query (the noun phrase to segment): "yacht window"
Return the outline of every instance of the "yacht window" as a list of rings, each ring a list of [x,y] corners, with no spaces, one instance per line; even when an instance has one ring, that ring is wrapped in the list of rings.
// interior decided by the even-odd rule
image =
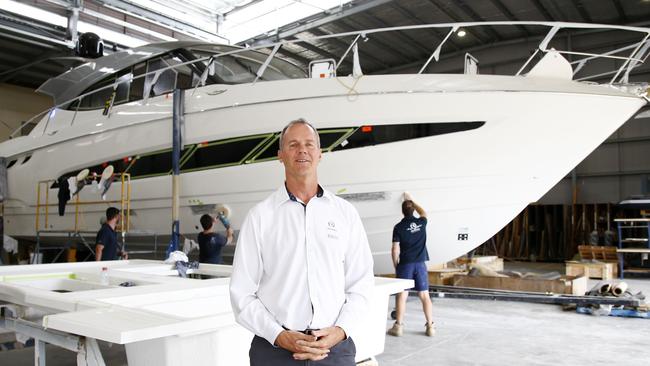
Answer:
[[[116,76],[119,83],[115,91],[115,98],[112,103],[115,105],[129,101],[128,100],[130,83],[132,76],[131,69],[129,68],[110,76],[95,84],[84,91],[83,94],[108,86],[114,84],[116,80]],[[71,103],[68,107],[69,110],[77,110],[77,104],[79,104],[79,110],[87,110],[104,108],[106,104],[112,97],[114,89],[109,87],[92,93],[82,98],[80,101]]]
[[[190,67],[186,65],[182,65],[184,66],[179,66],[175,69],[178,74],[176,82],[176,87],[180,89],[189,89],[195,86],[198,81],[198,77],[195,75]],[[180,60],[177,61],[180,63]]]
[[[26,163],[27,162],[31,159],[32,155],[27,155],[22,162],[21,165]]]
[[[102,108],[104,107],[106,102],[111,98],[113,92],[113,88],[104,88],[104,89],[96,91],[82,98],[79,102],[79,110],[86,110]],[[95,84],[82,93],[83,94],[93,91],[114,83],[115,81],[115,76],[113,75]]]
[[[14,166],[17,161],[18,160],[12,160],[12,162],[11,160],[7,166],[7,169],[12,168],[10,167]]]
[[[258,161],[271,160],[278,157],[277,156],[279,148],[279,134],[276,134],[275,137],[271,143],[267,145],[267,146],[261,153],[256,156],[255,155],[254,161]]]
[[[133,66],[133,69],[132,73],[134,78],[131,84],[129,92],[129,101],[135,101],[143,99],[143,93],[145,77],[135,78],[142,75],[146,73],[146,62],[142,62]]]
[[[343,136],[352,131],[354,129],[342,129],[340,130],[319,130],[319,134],[321,146],[321,150],[325,152],[325,151],[329,151],[333,144],[340,140]]]
[[[172,169],[172,149],[165,149],[167,150],[159,151],[154,153],[141,155],[135,158],[127,172],[131,174],[131,178],[141,178],[160,175],[170,174]],[[181,152],[181,161],[185,158],[189,151],[193,150],[193,144],[184,148]]]
[[[150,96],[156,96],[171,92],[176,88],[176,82],[177,72],[173,69],[167,69],[161,73],[153,86],[151,86],[150,92]],[[170,58],[167,56],[148,61],[147,66],[147,73],[166,68],[172,65],[169,62]],[[150,85],[156,74],[149,74],[145,77],[146,81],[145,85]]]
[[[119,83],[117,86],[115,98],[114,105],[120,104],[128,101],[129,97],[129,93],[130,83],[133,75],[129,72],[119,77],[117,80]]]
[[[486,123],[477,121],[475,122],[458,122],[436,123],[406,124],[367,126],[360,127],[356,131],[337,146],[331,150],[336,151],[375,145],[412,139],[445,134],[464,131],[475,129],[482,126]]]
[[[267,139],[269,135],[246,137],[198,145],[196,150],[185,162],[182,167],[182,171],[187,171],[203,169],[214,167],[240,164],[248,156],[262,144]]]
[[[169,174],[172,168],[172,162],[171,149],[160,152],[147,155],[139,155],[128,171],[131,175],[132,178],[150,176],[154,175]]]

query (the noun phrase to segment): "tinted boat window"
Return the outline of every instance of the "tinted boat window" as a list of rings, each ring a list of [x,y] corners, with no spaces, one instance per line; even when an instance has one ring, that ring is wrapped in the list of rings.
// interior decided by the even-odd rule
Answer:
[[[279,149],[279,135],[278,133],[272,142],[272,143],[267,146],[265,150],[254,159],[256,161],[271,160],[269,159],[277,158],[277,154]]]
[[[339,131],[319,131],[319,135],[320,139],[321,147],[322,150],[327,150],[336,142],[342,137],[351,130],[343,130]]]
[[[132,178],[140,178],[158,175],[170,174],[172,169],[172,149],[167,149],[165,150],[150,154],[143,154],[136,157],[134,162],[131,165],[127,172],[130,173]],[[188,152],[193,149],[193,145],[185,147],[181,152],[181,161],[184,159]]]
[[[150,96],[156,96],[171,92],[175,89],[177,73],[174,69],[166,69],[168,70],[162,71],[155,83],[150,90]],[[148,74],[154,71],[166,68],[170,66],[167,60],[163,58],[157,58],[147,62],[147,73],[145,85],[151,85],[155,77],[156,73]]]
[[[224,142],[217,142],[209,144],[199,145],[194,153],[186,160],[181,169],[185,171],[220,166],[238,164],[244,160],[251,153],[268,137],[266,136],[245,137],[240,139],[228,140]]]
[[[485,122],[451,122],[449,123],[433,123],[388,125],[372,126],[362,126],[355,132],[339,145],[333,148],[333,151],[344,150],[400,141],[418,138],[445,134],[470,130],[478,128],[485,124]]]
[[[144,83],[145,78],[142,77],[135,79],[138,76],[143,75],[146,71],[146,64],[147,63],[143,62],[138,64],[133,67],[133,73],[134,79],[131,84],[129,95],[129,101],[134,101],[143,99],[143,95]]]
[[[79,103],[79,110],[86,110],[102,108],[104,107],[106,102],[111,98],[113,92],[113,88],[107,88],[100,90],[96,91],[82,98]],[[115,76],[113,75],[95,84],[82,93],[83,94],[93,91],[112,84],[115,82]]]

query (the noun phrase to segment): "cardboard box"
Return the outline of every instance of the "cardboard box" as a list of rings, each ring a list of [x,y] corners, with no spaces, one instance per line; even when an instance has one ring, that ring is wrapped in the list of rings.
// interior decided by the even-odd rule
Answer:
[[[530,292],[580,295],[584,295],[587,290],[587,277],[583,276],[562,276],[560,279],[552,280],[533,278],[489,277],[485,276],[470,276],[463,274],[455,274],[453,277],[453,286],[494,289]]]

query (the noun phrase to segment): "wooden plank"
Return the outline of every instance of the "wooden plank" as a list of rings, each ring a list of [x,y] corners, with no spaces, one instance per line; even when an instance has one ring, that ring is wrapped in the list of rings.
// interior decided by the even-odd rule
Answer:
[[[466,274],[467,272],[466,270],[450,268],[445,269],[431,271],[428,271],[428,277],[430,285],[446,285],[448,286],[453,285],[453,281],[454,275],[461,274]]]
[[[481,288],[500,289],[505,290],[535,292],[563,294],[584,295],[586,291],[587,283],[587,278],[583,276],[576,277],[572,276],[563,276],[559,279],[555,280],[550,280],[535,278],[488,277],[486,276],[471,276],[460,274],[456,274],[453,278],[453,286]]]
[[[622,249],[617,249],[617,252],[620,253],[650,253],[650,249],[648,248],[624,248]]]

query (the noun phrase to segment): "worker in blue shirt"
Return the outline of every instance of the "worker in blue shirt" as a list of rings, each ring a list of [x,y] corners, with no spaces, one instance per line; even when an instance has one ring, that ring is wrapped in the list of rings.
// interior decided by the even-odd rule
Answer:
[[[120,257],[124,259],[128,259],[128,254],[122,251],[117,240],[117,234],[115,230],[120,218],[120,210],[115,207],[109,207],[106,211],[106,222],[103,224],[96,237],[96,242],[95,255],[97,261],[116,260]]]
[[[215,218],[208,214],[201,215],[200,221],[203,231],[198,234],[199,254],[199,263],[221,264],[221,253],[223,246],[231,244],[233,241],[233,231],[231,228],[227,228],[225,236],[214,231]]]
[[[427,222],[426,213],[412,198],[408,193],[404,193],[404,199],[402,206],[403,219],[394,226],[393,233],[392,258],[397,278],[414,280],[416,290],[421,301],[426,319],[425,332],[426,336],[433,336],[435,332],[432,316],[432,304],[429,293],[428,271],[425,263],[429,258],[426,243],[426,228]],[[405,291],[397,294],[396,305],[396,321],[391,329],[389,329],[388,334],[400,337],[403,333],[403,317],[409,292]],[[418,218],[413,215],[414,211],[418,213]]]

